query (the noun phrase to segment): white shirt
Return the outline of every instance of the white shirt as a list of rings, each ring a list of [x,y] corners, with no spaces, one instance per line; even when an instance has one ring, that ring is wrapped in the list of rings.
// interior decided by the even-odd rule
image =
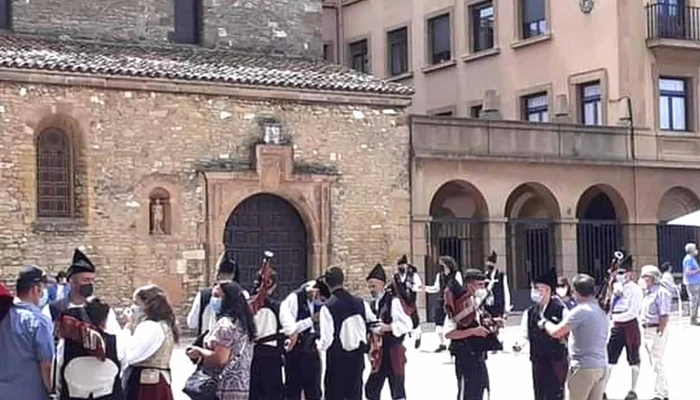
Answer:
[[[391,305],[391,313],[392,323],[391,321],[392,334],[397,338],[412,331],[412,318],[406,314],[401,303],[401,300],[393,297]],[[378,309],[379,303],[385,294],[383,294],[375,300],[375,309]]]
[[[309,329],[313,329],[313,321],[311,317],[306,318],[297,322],[298,308],[297,293],[293,292],[284,299],[280,306],[280,311],[279,316],[283,331],[286,336],[289,336],[303,332]],[[313,301],[307,299],[307,304],[312,314],[313,314],[314,306]]]
[[[121,342],[121,347],[124,354],[122,361],[122,369],[129,365],[134,365],[147,359],[157,352],[166,340],[165,333],[159,322],[146,320],[139,323],[133,333],[128,329],[122,329],[117,338],[118,342]]]
[[[414,272],[412,279],[413,279],[412,286],[410,289],[414,292],[418,292],[423,285],[419,274],[416,272],[415,274]],[[399,272],[399,278],[401,283],[405,283],[406,280],[408,276],[408,274],[404,272],[403,274]]]
[[[613,287],[612,308],[612,322],[626,322],[639,317],[642,310],[642,303],[644,295],[641,287],[633,281],[627,281],[622,285],[616,282]]]
[[[320,311],[319,316],[319,331],[320,337],[317,342],[317,346],[321,351],[325,351],[333,344],[335,328],[333,318],[327,306],[323,306]],[[349,332],[340,332],[350,341],[359,342],[364,341],[366,344],[367,338],[366,326],[360,326],[357,324],[347,328]],[[375,324],[377,320],[368,303],[364,301],[365,317],[365,324]],[[380,327],[378,326],[372,328],[373,331],[378,331]],[[342,330],[343,326],[338,328]],[[352,317],[346,320],[352,319]]]
[[[437,273],[434,282],[435,283],[431,286],[427,286],[425,289],[426,293],[435,294],[435,293],[439,293],[441,289],[440,286],[440,273]],[[463,285],[462,275],[459,271],[455,271],[455,280],[461,285]]]
[[[510,312],[512,309],[511,299],[511,295],[509,289],[507,276],[504,272],[502,275],[503,279],[504,299],[504,305],[505,312]],[[496,273],[499,271],[495,268],[488,272],[488,278],[490,282],[494,282],[491,285],[495,284],[497,280],[495,278]],[[492,293],[490,293],[487,299],[487,305],[492,305],[493,303],[494,297]]]

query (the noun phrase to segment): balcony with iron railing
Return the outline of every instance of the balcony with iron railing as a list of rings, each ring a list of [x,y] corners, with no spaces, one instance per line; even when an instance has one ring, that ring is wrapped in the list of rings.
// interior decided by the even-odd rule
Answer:
[[[665,2],[656,2],[646,5],[647,43],[649,48],[663,47],[667,48],[671,47],[691,49],[700,49],[700,7],[678,5]]]

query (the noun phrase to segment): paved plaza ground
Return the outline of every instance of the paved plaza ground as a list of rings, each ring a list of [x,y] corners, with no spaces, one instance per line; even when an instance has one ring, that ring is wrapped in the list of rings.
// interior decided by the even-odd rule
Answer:
[[[457,391],[453,365],[447,353],[435,354],[431,352],[437,346],[437,336],[433,333],[425,333],[421,350],[414,350],[412,340],[407,340],[408,355],[407,374],[407,397],[414,400],[432,400],[455,399]],[[700,400],[700,370],[696,362],[700,359],[700,327],[690,327],[686,321],[673,320],[666,357],[667,371],[670,388],[670,400]],[[488,364],[491,378],[492,391],[491,400],[532,400],[531,370],[527,354],[514,354],[509,351],[489,356]],[[189,400],[180,390],[192,370],[192,365],[184,354],[184,350],[178,350],[173,359],[174,383],[175,400]],[[629,389],[630,379],[629,367],[623,362],[613,370],[608,392],[609,398],[613,400],[623,399]],[[639,399],[645,400],[653,398],[653,373],[646,353],[642,350],[642,367],[638,390]],[[501,334],[506,348],[510,348],[513,340],[518,331],[517,326],[509,326]],[[515,325],[521,317],[515,316],[509,319],[509,325]],[[381,400],[390,399],[387,386]]]

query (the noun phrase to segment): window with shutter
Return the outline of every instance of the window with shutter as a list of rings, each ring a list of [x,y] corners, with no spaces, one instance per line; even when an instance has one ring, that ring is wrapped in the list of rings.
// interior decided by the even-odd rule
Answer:
[[[37,211],[38,217],[57,218],[69,218],[73,216],[73,191],[72,178],[73,174],[70,139],[64,131],[52,128],[41,132],[38,137],[37,144]]]
[[[201,0],[175,0],[175,42],[183,44],[197,44],[200,42]]]

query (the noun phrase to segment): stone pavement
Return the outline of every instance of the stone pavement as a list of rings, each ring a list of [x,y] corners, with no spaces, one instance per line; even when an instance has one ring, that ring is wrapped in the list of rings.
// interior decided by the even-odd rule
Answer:
[[[433,333],[425,333],[421,350],[414,350],[412,340],[407,339],[408,356],[407,373],[407,389],[408,397],[413,400],[439,400],[456,398],[456,385],[453,366],[447,353],[435,354],[431,352],[437,346],[437,336]],[[671,328],[666,360],[671,400],[699,400],[700,372],[697,362],[700,358],[700,327],[689,327],[687,321],[673,321]],[[488,364],[490,373],[492,390],[491,400],[532,400],[531,370],[527,354],[517,354],[507,351],[489,356]],[[173,359],[173,389],[176,400],[189,400],[180,390],[194,367],[184,355],[184,350],[178,350]],[[624,353],[620,365],[614,369],[609,386],[608,394],[611,400],[622,400],[629,389],[630,379],[629,367],[624,363]],[[654,379],[646,352],[642,348],[642,367],[638,390],[639,399],[644,400],[652,399]],[[510,326],[501,333],[505,347],[509,349],[518,332],[517,326]],[[386,386],[381,400],[391,399]],[[510,325],[515,325],[511,321],[517,322],[519,317],[509,318]]]

